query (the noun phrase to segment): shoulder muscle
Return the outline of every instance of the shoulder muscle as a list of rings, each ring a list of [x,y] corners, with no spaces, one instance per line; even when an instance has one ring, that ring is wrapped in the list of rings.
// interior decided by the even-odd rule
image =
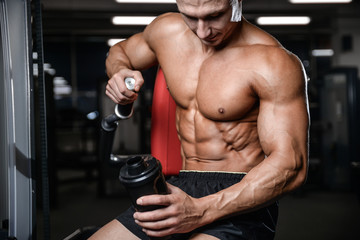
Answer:
[[[151,49],[156,52],[158,48],[163,48],[165,42],[174,40],[174,38],[179,36],[182,32],[186,31],[187,28],[181,17],[179,13],[167,13],[162,15],[161,15],[155,19],[152,23],[148,25],[144,31],[144,38],[148,43]]]
[[[306,82],[306,75],[300,60],[292,53],[281,47],[276,47],[266,46],[267,50],[261,54],[262,58],[260,68],[256,71],[260,77],[255,81],[255,85],[254,87],[260,98],[264,99],[275,98],[279,100],[282,99],[283,101],[290,100],[289,98],[305,94]]]

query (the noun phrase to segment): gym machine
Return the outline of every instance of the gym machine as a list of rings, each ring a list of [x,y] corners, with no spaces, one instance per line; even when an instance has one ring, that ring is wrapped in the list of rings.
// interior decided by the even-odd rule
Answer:
[[[18,0],[0,0],[0,91],[0,110],[1,114],[0,123],[0,221],[0,239],[33,239],[35,224],[35,183],[32,170],[35,161],[34,148],[35,144],[34,119],[34,104],[32,70],[32,59],[30,9],[30,1]]]

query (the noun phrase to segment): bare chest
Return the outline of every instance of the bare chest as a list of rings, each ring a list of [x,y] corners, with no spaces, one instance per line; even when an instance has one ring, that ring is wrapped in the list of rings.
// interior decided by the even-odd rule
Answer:
[[[198,57],[191,61],[177,66],[177,74],[174,74],[174,70],[167,75],[167,83],[170,91],[174,99],[178,105],[185,109],[192,108],[200,113],[205,117],[212,120],[225,121],[237,120],[249,117],[254,115],[253,113],[257,112],[258,101],[256,95],[252,90],[251,85],[255,76],[251,71],[241,66],[241,62],[235,62],[216,55],[208,57]]]

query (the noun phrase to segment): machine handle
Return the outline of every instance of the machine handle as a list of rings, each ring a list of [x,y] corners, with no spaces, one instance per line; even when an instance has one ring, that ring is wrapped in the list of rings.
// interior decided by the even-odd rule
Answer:
[[[118,104],[115,107],[114,113],[108,116],[103,119],[101,125],[102,129],[108,132],[111,131],[115,131],[117,126],[117,121],[127,119],[131,117],[133,113],[133,103],[132,103],[124,105]],[[126,77],[128,78],[125,78],[125,84],[128,89],[134,91],[135,87],[135,79],[130,77]]]
[[[106,161],[110,161],[110,157],[112,150],[113,143],[115,132],[117,128],[117,122],[120,120],[127,119],[131,117],[133,113],[133,103],[125,105],[116,104],[115,108],[115,112],[112,114],[102,119],[101,124],[100,142],[101,146],[99,150],[99,158]],[[126,87],[130,90],[134,90],[135,86],[135,78],[125,77],[125,83]]]

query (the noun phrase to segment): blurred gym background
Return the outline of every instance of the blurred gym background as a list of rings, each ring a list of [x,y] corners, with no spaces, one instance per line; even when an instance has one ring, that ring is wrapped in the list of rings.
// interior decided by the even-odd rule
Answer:
[[[111,45],[143,30],[146,24],[122,24],[116,21],[116,16],[145,16],[154,17],[166,12],[177,12],[176,3],[131,3],[119,0],[41,0],[43,48],[42,52],[24,49],[31,53],[27,62],[31,64],[28,76],[34,74],[33,87],[23,89],[23,84],[15,83],[14,109],[21,109],[16,104],[16,98],[30,93],[30,103],[22,111],[26,112],[28,107],[36,110],[28,115],[32,120],[16,118],[18,110],[13,110],[16,121],[12,126],[16,130],[24,122],[24,133],[30,128],[38,134],[15,134],[17,138],[29,138],[31,152],[47,151],[49,213],[43,211],[42,178],[42,162],[30,152],[31,165],[21,165],[26,169],[31,168],[30,180],[23,183],[30,185],[30,191],[23,200],[10,201],[17,194],[8,189],[17,188],[7,169],[11,164],[4,161],[14,153],[7,153],[6,136],[1,137],[2,148],[0,197],[1,239],[11,232],[20,239],[63,239],[80,229],[100,227],[111,220],[131,204],[118,180],[119,169],[99,159],[99,132],[101,119],[114,112],[114,104],[103,94],[107,80],[105,69],[105,58]],[[301,60],[309,77],[308,91],[311,115],[309,176],[307,182],[302,188],[280,200],[280,211],[277,240],[360,239],[360,172],[360,129],[359,125],[360,103],[360,1],[350,0],[339,3],[299,3],[295,0],[243,0],[243,13],[246,19],[273,35],[288,49],[296,54]],[[34,46],[40,30],[36,28],[36,1],[1,0],[0,13],[7,13],[1,16],[0,71],[1,88],[0,93],[2,99],[1,112],[8,112],[6,105],[12,98],[8,96],[6,82],[7,68],[12,69],[12,74],[16,80],[16,68],[27,68],[27,64],[19,67],[14,60],[12,67],[8,67],[6,56],[18,52],[15,46],[19,40],[27,42],[32,37]],[[150,152],[150,138],[152,91],[157,67],[143,72],[146,82],[134,107],[134,117],[119,122],[114,144],[113,153],[118,155],[145,154]],[[23,212],[25,218],[31,218],[31,225],[26,232],[22,227],[12,228],[12,217],[16,219],[17,213],[8,209],[15,205],[20,205],[30,203],[30,210]],[[38,74],[42,55],[44,63],[45,96],[39,95]],[[285,17],[301,17],[294,22],[266,23],[263,17]],[[46,98],[45,113],[46,125],[41,124],[41,107],[37,104],[40,97]],[[10,126],[11,118],[5,118],[0,121],[3,133]],[[45,130],[47,144],[38,141]],[[18,35],[10,33],[20,27]],[[31,144],[31,135],[37,144]],[[20,52],[14,57],[23,58]],[[21,34],[21,27],[28,30]],[[21,154],[16,150],[16,159]],[[12,45],[10,51],[5,48]],[[7,31],[11,34],[6,38]]]

